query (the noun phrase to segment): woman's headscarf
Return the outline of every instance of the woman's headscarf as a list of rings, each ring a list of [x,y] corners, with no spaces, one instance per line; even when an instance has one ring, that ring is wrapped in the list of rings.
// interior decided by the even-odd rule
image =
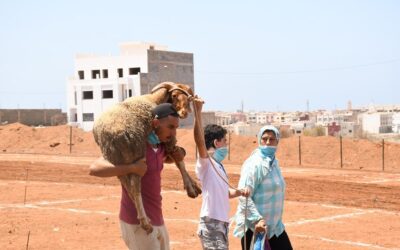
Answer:
[[[243,167],[245,168],[256,167],[257,171],[261,171],[260,175],[258,176],[265,176],[270,170],[273,159],[264,156],[261,152],[259,148],[256,148],[252,153],[249,158],[245,162]],[[261,138],[265,131],[273,131],[275,134],[276,138],[279,144],[280,135],[279,130],[275,127],[271,125],[266,125],[260,129],[257,135],[257,137],[258,145],[261,146]]]
[[[273,131],[279,143],[280,138],[280,134],[278,129],[275,127],[271,125],[267,125],[263,127],[259,130],[259,131],[257,135],[258,143],[260,147],[261,145],[261,139],[262,135],[266,132],[264,131]]]

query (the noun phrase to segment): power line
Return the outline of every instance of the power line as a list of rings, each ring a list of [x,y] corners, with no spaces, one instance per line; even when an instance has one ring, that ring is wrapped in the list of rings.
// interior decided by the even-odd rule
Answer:
[[[0,89],[0,94],[5,94],[14,95],[12,94],[19,95],[57,95],[66,94],[66,93],[61,91],[53,92],[40,92],[34,91],[36,92],[32,92],[22,91],[24,92],[18,91],[1,91]]]
[[[378,65],[391,64],[396,63],[400,61],[400,59],[392,59],[394,60],[390,60],[365,64],[354,65],[338,67],[326,68],[315,69],[307,70],[284,71],[268,72],[225,72],[219,71],[221,72],[213,71],[203,71],[201,70],[197,71],[198,73],[209,74],[232,75],[269,75],[290,74],[310,73],[319,72],[336,71],[340,70],[353,69],[367,67]]]

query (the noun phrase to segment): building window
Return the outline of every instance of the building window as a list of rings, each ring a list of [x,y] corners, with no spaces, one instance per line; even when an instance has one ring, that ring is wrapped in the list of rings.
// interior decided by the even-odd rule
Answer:
[[[75,113],[73,119],[74,119],[73,122],[77,122],[78,117],[77,114],[78,113]]]
[[[94,113],[83,113],[83,121],[94,121]]]
[[[74,95],[74,104],[77,105],[77,93],[75,90]]]
[[[83,96],[82,94],[83,98],[84,99],[93,99],[93,91],[83,91]]]
[[[135,67],[137,68],[129,68],[129,75],[138,75],[136,74],[140,73],[140,67]]]
[[[92,70],[92,79],[100,79],[100,70]]]
[[[80,80],[83,80],[84,78],[84,71],[78,71],[78,75]]]
[[[124,69],[120,68],[116,71],[118,71],[118,77],[121,78],[123,77],[123,70]]]
[[[132,90],[130,88],[128,91],[128,97],[132,97]]]
[[[107,69],[103,69],[102,71],[103,75],[103,78],[108,78],[108,70]]]
[[[102,98],[105,99],[112,99],[113,97],[113,90],[103,90],[102,93]]]

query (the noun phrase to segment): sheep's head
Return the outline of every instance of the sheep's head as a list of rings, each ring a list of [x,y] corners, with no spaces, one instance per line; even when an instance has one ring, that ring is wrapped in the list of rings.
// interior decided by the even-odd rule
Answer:
[[[151,92],[152,94],[162,89],[165,89],[167,95],[165,101],[172,104],[177,111],[181,119],[187,118],[188,114],[192,111],[190,107],[190,103],[193,97],[193,91],[188,85],[171,82],[163,82],[154,87]]]
[[[174,84],[175,86],[169,91],[170,95],[170,99],[168,102],[172,103],[172,104],[177,111],[179,115],[180,118],[183,119],[187,118],[188,114],[192,112],[190,105],[191,100],[193,97],[193,93],[192,89],[188,86],[183,84]]]

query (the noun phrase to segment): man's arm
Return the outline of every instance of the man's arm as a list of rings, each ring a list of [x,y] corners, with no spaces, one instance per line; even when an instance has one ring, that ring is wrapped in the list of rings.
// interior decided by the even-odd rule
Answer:
[[[109,162],[102,157],[101,157],[96,160],[90,165],[89,175],[100,177],[107,177],[120,176],[130,174],[135,174],[141,176],[143,176],[147,170],[147,166],[144,158],[139,160],[132,164],[126,164],[114,165]]]
[[[204,134],[202,123],[201,114],[202,108],[204,101],[199,98],[195,97],[194,100],[194,105],[193,105],[195,110],[194,114],[195,114],[194,118],[195,122],[194,129],[194,138],[196,145],[197,146],[200,158],[207,158],[209,157],[207,151],[205,143]]]

